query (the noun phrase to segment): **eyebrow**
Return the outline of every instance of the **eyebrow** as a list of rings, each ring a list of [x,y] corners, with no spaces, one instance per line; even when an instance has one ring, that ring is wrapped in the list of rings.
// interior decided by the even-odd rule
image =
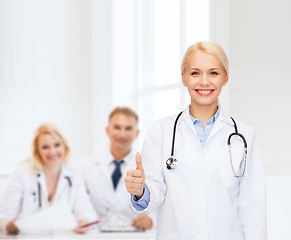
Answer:
[[[190,70],[199,70],[199,68],[190,68]]]
[[[209,69],[210,71],[213,70],[221,70],[221,68],[217,67]],[[200,70],[200,68],[190,68],[190,70]]]

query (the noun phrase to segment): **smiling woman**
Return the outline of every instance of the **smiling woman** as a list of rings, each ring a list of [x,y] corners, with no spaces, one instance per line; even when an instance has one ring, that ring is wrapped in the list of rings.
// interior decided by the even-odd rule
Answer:
[[[46,169],[47,167],[48,169],[50,165],[58,164],[57,165],[61,164],[62,161],[64,157],[65,151],[65,149],[60,139],[56,138],[49,134],[44,134],[39,137],[38,142],[38,150],[44,165]]]
[[[31,159],[33,163],[34,170],[38,171],[55,166],[56,168],[60,167],[62,163],[66,164],[68,162],[70,153],[70,149],[67,141],[63,134],[58,130],[55,125],[46,123],[39,126],[35,132],[33,142],[33,156]]]
[[[165,239],[174,240],[183,239],[242,240],[267,239],[265,178],[260,158],[260,154],[252,128],[239,121],[235,121],[219,104],[219,96],[223,87],[228,82],[228,61],[223,49],[216,42],[204,41],[195,44],[189,47],[184,56],[181,72],[183,85],[187,88],[191,99],[190,105],[186,106],[185,110],[175,115],[160,119],[153,123],[146,136],[143,147],[142,154],[136,154],[136,169],[128,170],[125,182],[128,191],[132,196],[132,205],[138,211],[151,211],[158,208],[157,236],[159,240]]]
[[[79,227],[89,222],[97,219],[93,209],[80,176],[66,165],[69,159],[70,149],[65,138],[54,124],[43,124],[36,129],[33,140],[32,147],[32,156],[27,160],[20,164],[12,175],[5,191],[0,201],[0,229],[11,234],[16,234],[20,231],[15,224],[15,220],[23,218],[49,207],[57,202],[64,201],[69,205],[79,224],[73,230],[78,233],[82,233],[88,230],[88,228]]]
[[[182,72],[182,82],[185,87],[187,87],[191,100],[191,105],[190,114],[197,118],[201,117],[199,108],[213,109],[210,113],[211,116],[206,116],[207,119],[202,119],[203,127],[204,128],[206,123],[215,113],[217,109],[218,99],[222,89],[228,82],[228,61],[221,47],[209,42],[200,42],[188,48],[183,59],[181,68]]]

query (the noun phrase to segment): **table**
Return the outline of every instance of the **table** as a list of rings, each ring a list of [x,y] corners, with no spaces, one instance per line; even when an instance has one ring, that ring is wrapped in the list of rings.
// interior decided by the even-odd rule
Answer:
[[[48,231],[44,233],[42,232],[21,233],[21,234],[14,236],[8,236],[3,233],[0,232],[0,239],[32,239],[34,240],[39,239],[43,240],[48,239],[85,239],[108,240],[126,239],[135,240],[154,240],[155,238],[156,229],[149,230],[144,232],[100,232],[99,229],[89,230],[86,234],[77,234],[72,231]]]

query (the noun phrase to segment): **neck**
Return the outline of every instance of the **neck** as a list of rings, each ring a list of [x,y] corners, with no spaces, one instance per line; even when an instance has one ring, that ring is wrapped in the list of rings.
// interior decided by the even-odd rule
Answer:
[[[201,121],[203,129],[205,128],[205,124],[209,121],[210,118],[214,116],[217,111],[217,102],[214,103],[210,105],[199,105],[192,102],[191,103],[190,112],[191,116]]]
[[[126,149],[116,149],[111,146],[110,149],[110,151],[112,155],[116,161],[119,161],[123,159],[130,153],[131,149],[132,148]]]
[[[45,175],[45,176],[54,177],[58,177],[60,175],[61,169],[61,165],[57,165],[59,166],[45,166],[43,167],[43,171]]]

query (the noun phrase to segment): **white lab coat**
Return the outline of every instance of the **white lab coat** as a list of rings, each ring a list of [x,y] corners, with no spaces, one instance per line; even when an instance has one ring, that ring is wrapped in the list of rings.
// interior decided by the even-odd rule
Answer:
[[[131,205],[130,197],[126,189],[124,181],[127,170],[136,168],[135,159],[135,152],[133,151],[123,159],[125,161],[121,165],[121,171],[122,175],[117,186],[115,192],[114,190],[111,176],[114,169],[114,163],[110,164],[114,159],[110,152],[109,147],[102,153],[95,154],[82,161],[81,170],[84,181],[92,203],[101,221],[100,224],[104,229],[132,229],[132,220],[141,214],[136,212]],[[151,213],[150,217],[154,220],[155,215]]]
[[[77,220],[80,219],[90,221],[96,220],[96,215],[90,201],[85,189],[84,183],[80,175],[73,171],[67,166],[62,166],[61,173],[55,195],[52,201],[49,203],[45,177],[43,172],[34,172],[32,169],[32,163],[27,161],[18,165],[14,172],[11,176],[7,186],[0,200],[0,230],[5,231],[6,224],[13,218],[21,219],[48,207],[57,202],[64,201],[70,205]],[[41,189],[41,207],[40,209],[39,200],[38,182],[40,183]],[[71,183],[71,187],[68,179],[65,177],[69,177]]]
[[[246,171],[247,177],[243,178],[233,177],[227,145],[228,136],[235,131],[233,123],[229,115],[221,109],[219,116],[215,123],[204,147],[202,147],[195,129],[189,115],[189,107],[187,107],[181,115],[177,125],[174,156],[178,159],[177,169],[171,170],[166,169],[166,160],[170,157],[174,122],[177,115],[161,119],[153,123],[145,139],[142,154],[143,164],[146,176],[146,183],[150,191],[150,202],[146,210],[156,209],[158,206],[157,227],[157,239],[162,240],[191,240],[267,240],[266,217],[266,198],[265,179],[257,143],[255,139],[253,130],[245,124],[236,120],[238,132],[244,135],[248,145],[247,166]],[[234,137],[232,141],[232,152],[234,167],[238,171],[243,152],[243,146],[240,138]]]

